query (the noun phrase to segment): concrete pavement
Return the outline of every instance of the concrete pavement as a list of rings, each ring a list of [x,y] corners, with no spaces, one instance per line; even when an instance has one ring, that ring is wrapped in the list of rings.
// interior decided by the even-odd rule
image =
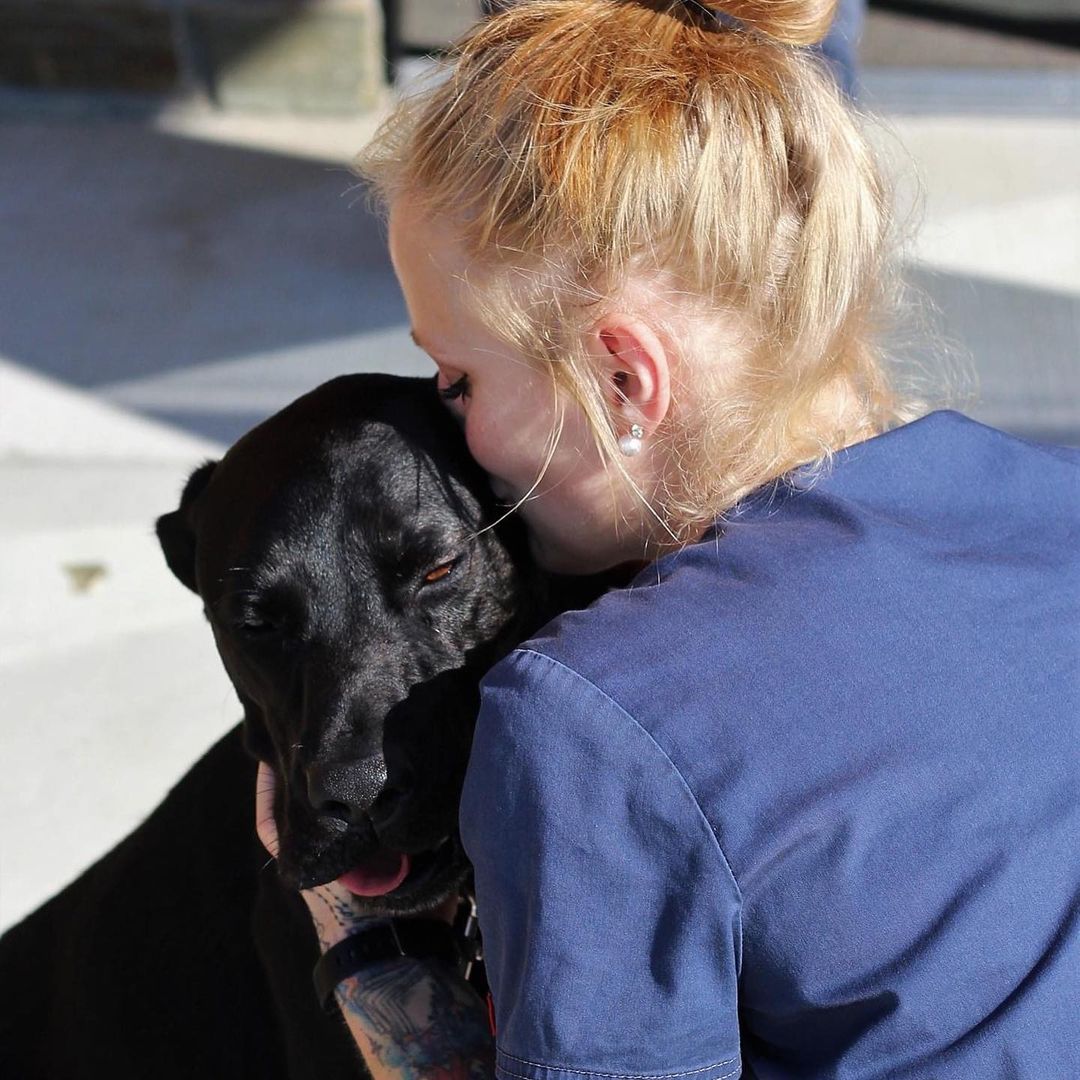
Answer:
[[[189,763],[240,716],[194,597],[171,578],[152,539],[153,518],[174,506],[187,471],[287,400],[339,372],[371,369],[426,374],[430,366],[410,342],[379,225],[360,201],[346,162],[370,132],[370,124],[223,117],[181,108],[144,120],[74,120],[43,111],[8,110],[0,126],[5,166],[0,184],[0,444],[0,749],[6,773],[0,792],[0,928],[27,912],[133,827]],[[1008,73],[985,73],[965,100],[948,78],[870,71],[867,94],[889,114],[874,136],[895,163],[903,205],[914,207],[917,174],[925,189],[924,222],[908,253],[911,273],[939,306],[957,369],[975,368],[982,388],[969,411],[1010,431],[1080,443],[1080,107],[1075,73],[1059,72],[1024,98]],[[911,331],[903,351],[936,384],[948,366]],[[1002,84],[1009,108],[978,108]]]

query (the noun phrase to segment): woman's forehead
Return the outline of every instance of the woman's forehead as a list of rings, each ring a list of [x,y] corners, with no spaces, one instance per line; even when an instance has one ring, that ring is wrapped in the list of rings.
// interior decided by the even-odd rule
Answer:
[[[475,261],[467,255],[458,229],[449,217],[424,211],[404,195],[391,204],[389,212],[389,244],[391,257],[396,267],[403,261],[421,268],[425,263],[443,273],[461,277]]]
[[[422,212],[405,202],[397,201],[391,206],[389,237],[391,257],[412,318],[411,337],[416,344],[437,359],[443,346],[462,337],[486,336],[491,332],[477,312],[477,291],[483,294],[492,281],[483,273],[478,262],[467,254],[452,221]]]

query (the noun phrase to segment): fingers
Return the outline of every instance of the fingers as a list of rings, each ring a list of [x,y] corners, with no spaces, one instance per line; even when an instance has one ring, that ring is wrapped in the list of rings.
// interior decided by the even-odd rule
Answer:
[[[276,777],[271,767],[266,763],[260,761],[256,780],[255,819],[256,832],[263,845],[272,857],[276,857],[279,849],[279,841],[276,821],[274,815],[274,804],[276,784]]]
[[[276,774],[268,764],[260,761],[256,781],[255,810],[255,824],[258,837],[270,855],[276,858],[280,848],[276,819],[274,813],[274,804],[277,781]],[[335,881],[302,892],[314,914],[331,915],[336,918],[345,919],[356,899]]]

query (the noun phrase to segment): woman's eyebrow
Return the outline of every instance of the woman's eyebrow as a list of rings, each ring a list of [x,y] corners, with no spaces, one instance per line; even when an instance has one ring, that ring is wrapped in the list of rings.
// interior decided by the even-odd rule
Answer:
[[[446,363],[438,349],[430,345],[423,342],[418,336],[414,330],[410,328],[409,335],[416,346],[426,353],[437,363]]]
[[[433,351],[421,341],[417,335],[414,329],[410,328],[409,335],[415,345],[422,350],[430,354]]]

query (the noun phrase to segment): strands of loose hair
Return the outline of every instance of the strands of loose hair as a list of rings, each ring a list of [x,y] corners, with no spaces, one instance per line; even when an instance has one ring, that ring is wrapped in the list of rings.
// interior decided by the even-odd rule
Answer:
[[[490,331],[543,368],[584,412],[606,461],[626,478],[603,388],[584,343],[588,329],[632,297],[664,333],[676,379],[670,413],[657,433],[675,466],[649,504],[672,535],[690,536],[761,485],[808,463],[826,464],[832,451],[918,415],[922,405],[893,388],[882,347],[899,295],[889,190],[860,127],[821,61],[799,46],[820,39],[831,19],[834,0],[733,0],[721,7],[748,29],[717,25],[704,10],[722,5],[649,0],[525,0],[475,28],[452,53],[448,77],[402,102],[355,163],[383,207],[404,196],[423,213],[451,220],[477,269],[469,282],[476,313]]]

